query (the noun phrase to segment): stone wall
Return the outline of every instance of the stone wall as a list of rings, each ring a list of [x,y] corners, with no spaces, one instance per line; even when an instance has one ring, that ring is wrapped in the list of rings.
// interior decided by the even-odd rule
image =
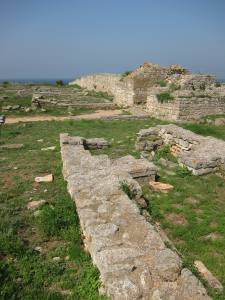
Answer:
[[[150,224],[141,213],[137,203],[143,206],[142,190],[136,179],[147,178],[155,179],[156,169],[154,164],[143,159],[136,159],[130,155],[111,161],[107,155],[99,155],[93,156],[87,149],[86,144],[94,146],[98,148],[99,140],[92,141],[77,137],[73,137],[63,134],[60,138],[64,177],[68,184],[69,193],[75,202],[84,238],[84,244],[86,249],[90,254],[94,263],[100,271],[101,286],[100,291],[114,300],[132,300],[165,299],[188,300],[192,299],[199,300],[211,300],[205,289],[198,279],[187,269],[183,268],[181,259],[176,252],[168,248],[154,225]],[[122,187],[123,182],[132,192],[133,197],[130,199]],[[100,140],[100,148],[104,141]]]
[[[211,97],[207,96],[201,97],[179,98],[175,98],[172,100],[161,102],[158,100],[156,95],[149,95],[147,99],[146,107],[146,111],[153,117],[168,120],[180,120],[189,121],[199,119],[204,116],[211,115],[221,114],[225,114],[225,97]]]
[[[121,75],[115,74],[110,74],[106,73],[104,74],[97,74],[85,76],[78,79],[74,81],[69,83],[69,85],[77,84],[83,88],[87,88],[88,90],[92,90],[106,92],[109,94],[114,95],[116,88],[117,90],[116,84],[120,81],[121,77]]]

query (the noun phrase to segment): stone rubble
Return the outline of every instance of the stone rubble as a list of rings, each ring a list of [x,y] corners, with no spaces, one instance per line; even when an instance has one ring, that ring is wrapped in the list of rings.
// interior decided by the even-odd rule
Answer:
[[[46,200],[36,200],[29,202],[27,205],[27,209],[30,210],[35,210],[39,208],[45,204],[46,202]]]
[[[211,287],[220,291],[221,292],[223,291],[223,287],[221,283],[218,280],[206,267],[201,261],[195,261],[194,264],[197,270],[201,275],[207,282]]]
[[[37,177],[35,177],[35,182],[39,183],[44,182],[52,182],[53,180],[53,175],[52,174],[48,174],[48,175]]]
[[[156,192],[158,192],[167,193],[173,189],[173,186],[169,184],[163,183],[162,182],[150,181],[149,184],[152,190]]]
[[[211,137],[204,137],[172,124],[167,125],[159,125],[155,127],[147,129],[142,129],[138,134],[136,145],[136,149],[139,151],[157,151],[157,149],[163,145],[169,145],[172,153],[177,156],[179,164],[186,166],[190,170],[192,171],[193,175],[201,175],[210,173],[220,169],[225,170],[225,142],[221,140]]]
[[[90,253],[94,264],[99,268],[102,286],[100,290],[112,299],[117,300],[133,300],[140,299],[147,300],[151,299],[166,300],[204,300],[211,299],[198,279],[187,269],[182,267],[182,263],[177,253],[166,247],[155,227],[146,221],[145,217],[141,215],[139,208],[135,202],[142,197],[142,190],[136,179],[140,176],[150,179],[155,177],[156,171],[154,164],[145,160],[140,160],[129,157],[112,160],[106,155],[100,155],[92,156],[85,146],[85,139],[78,137],[70,137],[66,134],[60,134],[61,153],[63,164],[63,175],[68,184],[68,191],[75,202],[84,238],[85,249]],[[125,182],[133,193],[135,199],[130,199],[120,185]]]

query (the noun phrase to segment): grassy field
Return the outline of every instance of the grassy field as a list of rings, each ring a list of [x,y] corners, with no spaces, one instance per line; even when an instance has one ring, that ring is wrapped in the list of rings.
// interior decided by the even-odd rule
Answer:
[[[67,192],[65,183],[61,173],[61,161],[59,143],[59,133],[67,132],[73,135],[88,137],[104,137],[112,143],[110,148],[98,153],[108,153],[111,157],[118,157],[128,154],[138,157],[134,147],[137,132],[142,128],[153,126],[159,123],[156,119],[134,121],[77,121],[21,123],[3,126],[1,134],[1,143],[24,143],[23,149],[0,150],[0,182],[1,186],[0,197],[0,259],[0,299],[66,299],[85,300],[106,299],[98,295],[99,275],[90,258],[83,248],[79,224],[74,205]],[[144,192],[149,201],[149,209],[155,221],[159,221],[182,255],[186,265],[192,265],[195,259],[202,260],[206,265],[218,278],[225,286],[225,258],[223,253],[225,246],[225,189],[224,180],[216,175],[212,175],[201,177],[194,177],[178,168],[171,170],[160,168],[160,180],[174,185],[174,190],[167,195],[153,194],[145,185]],[[48,203],[42,207],[39,214],[35,216],[26,206],[29,201],[45,199]],[[55,180],[51,183],[38,184],[34,182],[34,177],[52,173]],[[221,127],[210,126],[210,134],[225,139],[225,129]],[[206,134],[208,129],[207,125],[193,125],[189,124],[184,126],[202,134]],[[42,147],[57,146],[54,151],[41,151]],[[225,299],[225,294],[221,295],[212,292],[214,299]],[[209,233],[216,233],[215,240],[207,239]],[[60,257],[60,261],[54,261],[52,257]],[[41,246],[41,253],[35,248]]]

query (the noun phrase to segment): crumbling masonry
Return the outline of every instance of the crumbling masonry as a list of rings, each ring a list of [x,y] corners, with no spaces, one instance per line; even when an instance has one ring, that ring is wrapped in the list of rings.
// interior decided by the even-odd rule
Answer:
[[[191,74],[185,69],[178,65],[173,65],[169,67],[162,67],[158,65],[149,63],[145,63],[136,70],[127,76],[112,74],[99,74],[82,77],[69,84],[77,84],[84,88],[91,90],[102,91],[106,92],[114,96],[114,103],[121,107],[131,107],[136,105],[140,105],[153,117],[170,120],[195,120],[207,115],[218,114],[225,114],[225,85],[222,85],[216,81],[215,77],[209,75],[195,74]]]

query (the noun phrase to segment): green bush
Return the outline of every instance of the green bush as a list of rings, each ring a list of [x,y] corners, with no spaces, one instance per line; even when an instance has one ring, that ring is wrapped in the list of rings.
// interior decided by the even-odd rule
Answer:
[[[132,71],[124,71],[126,72],[122,73],[122,78],[124,78],[132,73]]]
[[[168,102],[169,100],[173,100],[174,98],[170,93],[166,92],[164,93],[157,94],[157,98],[159,102]]]
[[[64,82],[61,80],[57,80],[56,83],[57,86],[64,86]]]

